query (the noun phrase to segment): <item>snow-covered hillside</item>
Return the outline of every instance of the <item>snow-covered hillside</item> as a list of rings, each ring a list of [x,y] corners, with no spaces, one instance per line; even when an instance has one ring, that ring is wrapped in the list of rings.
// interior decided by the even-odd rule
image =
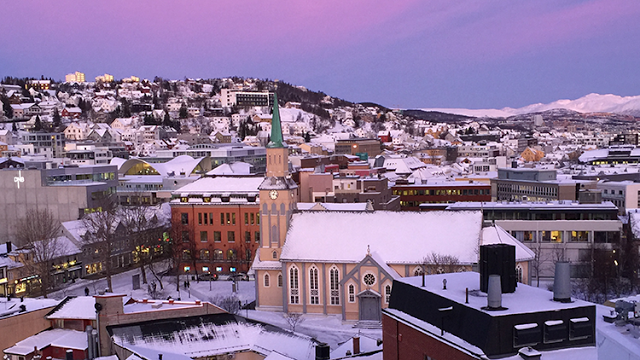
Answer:
[[[451,108],[421,109],[425,111],[435,111],[477,117],[506,117],[523,114],[541,112],[553,109],[567,109],[583,113],[600,112],[614,113],[634,115],[640,115],[640,96],[621,96],[609,94],[603,95],[593,93],[575,100],[560,100],[546,104],[539,103],[526,106],[521,108],[485,109],[455,109]]]

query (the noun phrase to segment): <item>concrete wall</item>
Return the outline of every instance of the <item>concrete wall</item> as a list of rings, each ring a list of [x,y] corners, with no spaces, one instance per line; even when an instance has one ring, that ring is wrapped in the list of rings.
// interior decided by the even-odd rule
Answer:
[[[50,327],[51,326],[50,321],[45,319],[46,314],[53,309],[53,306],[42,309],[28,312],[21,314],[0,319],[0,329],[2,329],[2,336],[0,336],[0,350],[3,350],[15,345],[16,342],[23,340],[40,332]]]

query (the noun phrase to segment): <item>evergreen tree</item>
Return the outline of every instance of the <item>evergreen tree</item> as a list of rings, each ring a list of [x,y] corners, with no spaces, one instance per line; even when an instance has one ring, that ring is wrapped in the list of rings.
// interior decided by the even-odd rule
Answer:
[[[16,122],[13,122],[12,127],[12,132],[16,133],[18,131],[17,127]]]
[[[144,125],[156,125],[157,123],[155,119],[152,115],[147,114],[144,118]]]
[[[34,131],[42,131],[43,127],[39,115],[37,115],[35,121],[34,127]]]
[[[122,102],[123,107],[122,112],[122,117],[127,118],[131,117],[130,105],[126,99],[123,99]]]
[[[172,127],[173,125],[173,123],[168,112],[165,112],[165,113],[162,125],[168,127]]]
[[[10,103],[8,99],[4,98],[3,97],[2,103],[3,101],[3,109],[4,113],[7,118],[12,119],[13,117],[13,110]]]
[[[308,132],[307,131],[304,135],[305,143],[309,143],[311,139],[310,133]]]
[[[180,119],[184,119],[188,117],[188,113],[186,104],[184,102],[180,108],[179,113],[179,117]]]
[[[57,108],[54,109],[53,118],[53,126],[57,129],[61,124],[61,117],[59,112]]]

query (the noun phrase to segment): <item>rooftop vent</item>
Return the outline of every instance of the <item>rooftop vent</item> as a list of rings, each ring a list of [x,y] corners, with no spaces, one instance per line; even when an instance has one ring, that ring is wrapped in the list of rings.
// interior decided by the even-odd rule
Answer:
[[[554,294],[553,300],[560,302],[571,302],[571,293],[570,270],[570,262],[562,262],[560,261],[555,263],[555,269],[554,284],[553,288]]]
[[[499,275],[502,293],[514,293],[517,285],[515,258],[515,246],[504,244],[493,244],[491,245],[484,245],[480,247],[480,260],[479,264],[480,280],[480,291],[488,293],[490,275]]]

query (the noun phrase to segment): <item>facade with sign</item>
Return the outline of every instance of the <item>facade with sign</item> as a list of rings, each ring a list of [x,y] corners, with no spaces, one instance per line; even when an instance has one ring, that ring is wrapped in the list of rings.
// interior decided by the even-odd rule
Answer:
[[[15,241],[15,233],[18,220],[24,217],[29,209],[48,209],[55,218],[61,221],[78,220],[84,213],[93,211],[97,205],[97,201],[101,196],[115,192],[117,185],[117,166],[94,166],[80,167],[76,166],[52,169],[16,169],[10,168],[0,170],[0,239],[7,241]]]

